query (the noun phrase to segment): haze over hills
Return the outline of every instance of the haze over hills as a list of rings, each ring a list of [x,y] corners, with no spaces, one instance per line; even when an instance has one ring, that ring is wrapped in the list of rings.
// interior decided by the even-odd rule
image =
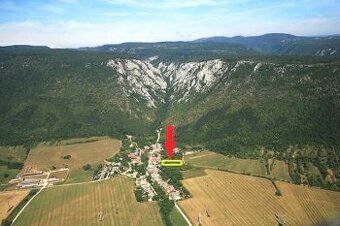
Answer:
[[[221,56],[221,55],[234,56],[238,55],[242,56],[252,54],[290,55],[303,55],[326,56],[331,56],[335,57],[340,56],[340,38],[336,35],[310,37],[296,36],[290,34],[276,33],[263,34],[265,35],[244,37],[245,36],[225,37],[221,36],[198,39],[190,42],[171,42],[149,43],[127,43],[112,45],[106,45],[95,47],[85,47],[80,49],[84,50],[122,52],[134,54],[141,57],[163,54],[167,55],[172,54],[180,54],[183,56],[187,56],[193,54],[198,55],[197,47],[206,55]],[[162,52],[167,49],[166,53]]]
[[[214,37],[195,40],[195,42],[208,42],[231,43],[235,43],[242,44],[253,49],[258,51],[262,53],[277,55],[307,55],[330,56],[339,56],[339,50],[340,40],[337,35],[321,36],[310,37],[296,36],[288,34],[276,33],[266,34],[258,36],[242,37],[244,36],[236,36],[231,38],[225,37]]]
[[[95,47],[82,47],[78,50],[88,51],[111,52],[129,54],[143,58],[158,55],[164,58],[179,57],[179,60],[191,59],[189,57],[212,58],[227,56],[235,57],[236,56],[249,56],[262,54],[277,55],[300,55],[340,57],[340,39],[339,35],[316,36],[297,36],[289,34],[279,33],[269,33],[264,35],[254,36],[240,36],[228,37],[220,36],[197,39],[192,41],[164,42],[149,43],[141,42],[136,42],[117,44],[107,44]],[[39,52],[47,51],[50,47],[42,46],[15,45],[0,47],[0,53],[20,53],[32,51]]]

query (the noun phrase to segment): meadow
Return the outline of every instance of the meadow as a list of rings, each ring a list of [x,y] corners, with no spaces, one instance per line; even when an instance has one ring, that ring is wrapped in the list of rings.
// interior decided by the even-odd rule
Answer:
[[[118,153],[121,146],[121,141],[107,138],[91,142],[85,142],[66,145],[40,145],[32,149],[29,154],[26,161],[25,160],[24,170],[30,169],[49,170],[53,168],[53,167],[60,168],[68,167],[70,170],[70,174],[67,182],[77,182],[90,180],[92,176],[92,171],[85,171],[81,168],[86,164],[90,164],[95,166],[104,162],[102,161]],[[71,158],[64,158],[69,155]]]
[[[204,168],[196,167],[191,168],[193,169],[187,169],[189,170],[182,171],[183,179],[187,179],[200,176],[206,175],[205,170],[204,172]]]
[[[47,189],[37,196],[23,212],[18,219],[13,225],[18,226],[22,225],[29,226],[35,225],[48,226],[72,225],[76,226],[89,225],[120,225],[124,226],[131,225],[163,225],[161,217],[157,203],[138,203],[135,199],[133,191],[134,187],[133,180],[123,176],[119,176],[108,180],[97,182],[89,182],[82,184],[69,184],[56,186]]]
[[[15,147],[5,146],[0,146],[0,190],[2,190],[5,188],[5,184],[12,179],[16,177],[16,176],[20,171],[21,168],[23,164],[23,162],[26,157],[26,149],[20,146]]]
[[[310,225],[319,223],[324,220],[340,215],[340,192],[329,191],[292,184],[284,182],[277,182],[278,187],[282,193],[282,196],[274,195],[276,190],[270,180],[263,178],[254,177],[232,173],[206,169],[205,171],[207,175],[183,180],[184,186],[188,189],[193,197],[182,201],[177,204],[182,208],[189,218],[193,225],[198,225],[199,214],[202,225],[277,225],[276,215],[280,217],[287,225]]]
[[[194,166],[225,170],[232,171],[239,173],[249,174],[263,176],[267,176],[265,162],[260,160],[250,159],[243,159],[225,156],[224,155],[208,151],[199,152],[185,156],[185,161],[193,165]]]
[[[271,176],[276,179],[287,181],[292,181],[290,175],[289,176],[288,164],[283,161],[277,160],[273,160],[273,163],[271,169]]]
[[[50,172],[49,178],[58,178],[59,180],[59,182],[63,182],[68,178],[69,172],[68,170],[65,170],[61,171],[55,171],[51,173]]]
[[[170,219],[173,225],[176,226],[188,226],[188,225],[184,218],[183,217],[176,208],[173,208],[170,213]]]
[[[278,180],[291,181],[288,168],[288,164],[283,161],[274,159],[270,159],[268,162],[270,170],[269,169],[270,174],[267,173],[266,166],[266,159],[243,159],[232,157],[225,156],[221,154],[208,151],[202,151],[196,153],[190,154],[185,156],[185,161],[189,163],[195,167],[199,167],[208,168],[214,169],[225,170],[238,173],[259,176],[271,177]],[[186,173],[191,174],[197,170],[198,175],[205,173],[199,173],[198,169],[193,170]],[[192,176],[186,176],[184,171],[184,178]]]

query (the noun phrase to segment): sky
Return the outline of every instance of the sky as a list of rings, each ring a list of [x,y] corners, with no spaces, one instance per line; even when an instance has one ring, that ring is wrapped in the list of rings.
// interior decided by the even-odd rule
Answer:
[[[267,33],[287,33],[304,36],[340,34],[340,0],[53,0],[0,0],[0,46],[19,44],[38,45],[44,45],[54,48],[67,48],[127,42],[185,41],[214,36],[226,36],[230,37],[239,35],[248,36],[260,35]]]

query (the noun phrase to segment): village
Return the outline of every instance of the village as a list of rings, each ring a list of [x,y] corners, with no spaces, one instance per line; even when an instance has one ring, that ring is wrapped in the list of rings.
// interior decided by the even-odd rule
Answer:
[[[176,201],[181,199],[185,196],[182,193],[167,181],[162,178],[160,174],[162,145],[159,142],[161,130],[156,130],[158,136],[155,144],[141,148],[137,144],[132,141],[132,136],[127,135],[127,139],[130,140],[130,146],[133,150],[128,156],[130,161],[128,163],[128,167],[123,167],[121,162],[113,162],[105,161],[105,164],[102,169],[98,174],[93,177],[94,180],[100,180],[109,178],[115,175],[120,174],[128,176],[135,179],[135,183],[137,187],[143,190],[143,195],[147,196],[147,201],[154,201],[153,197],[154,198],[157,194],[155,190],[152,185],[153,182],[157,183],[162,189],[166,193],[170,200],[174,200]],[[145,174],[141,174],[132,168],[146,163],[142,161],[142,154],[146,154],[148,156],[147,160],[147,165]],[[175,153],[180,152],[180,149],[174,148]]]
[[[129,150],[133,150],[127,154],[129,161],[127,165],[123,166],[122,162],[123,158],[118,158],[118,160],[112,161],[104,160],[104,163],[98,173],[93,176],[92,180],[101,180],[108,179],[116,175],[125,175],[129,177],[134,178],[137,189],[141,189],[143,191],[143,195],[147,201],[154,201],[154,198],[157,194],[151,183],[157,183],[159,186],[171,200],[180,200],[186,196],[167,181],[162,178],[160,173],[161,169],[161,151],[163,150],[162,146],[159,142],[161,129],[157,130],[157,141],[153,144],[140,148],[137,143],[132,141],[132,136],[128,135],[126,136],[129,143]],[[14,188],[24,189],[41,188],[49,186],[65,181],[69,173],[69,169],[67,167],[44,171],[28,167],[24,169],[22,173],[16,178],[9,181],[9,185]],[[146,169],[142,173],[135,168],[142,165],[146,165]],[[181,149],[175,148],[174,151],[176,153],[180,152]],[[141,156],[144,155],[144,160]]]

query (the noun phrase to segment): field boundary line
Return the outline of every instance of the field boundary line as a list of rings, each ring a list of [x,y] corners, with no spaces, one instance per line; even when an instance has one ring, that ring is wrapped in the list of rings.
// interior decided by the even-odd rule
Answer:
[[[46,187],[42,187],[33,197],[29,200],[19,212],[13,220],[11,224],[11,226],[12,226],[17,219],[24,210],[33,199]]]
[[[177,204],[175,200],[174,203],[174,204],[176,208],[183,217],[189,226],[193,226],[189,219],[187,217],[181,209]]]
[[[200,156],[187,157],[188,158],[190,159],[188,160],[199,158],[208,156],[216,154],[214,153],[208,153],[210,154],[198,155]]]

